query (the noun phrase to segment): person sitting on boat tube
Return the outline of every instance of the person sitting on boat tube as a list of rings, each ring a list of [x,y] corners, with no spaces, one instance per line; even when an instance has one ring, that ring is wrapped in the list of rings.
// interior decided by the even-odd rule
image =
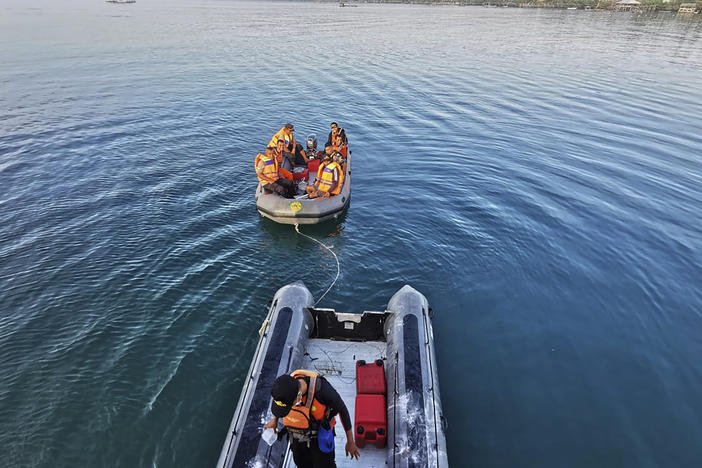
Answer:
[[[354,440],[353,428],[347,407],[333,386],[319,373],[306,370],[298,370],[279,376],[274,382],[271,389],[272,402],[271,411],[274,417],[265,425],[264,429],[272,428],[276,433],[279,419],[283,419],[284,429],[289,436],[291,449],[296,466],[318,468],[335,467],[334,436],[335,416],[339,414],[346,436],[345,452],[348,457],[359,459],[359,452]]]
[[[275,154],[272,147],[268,147],[264,154],[258,154],[255,159],[255,168],[258,179],[266,193],[276,193],[287,198],[294,198],[295,185],[294,182],[281,176]]]
[[[335,150],[332,155],[333,161],[337,163],[340,166],[341,170],[340,176],[341,180],[339,184],[339,193],[343,182],[343,178],[346,171],[346,157],[341,153]]]
[[[333,153],[333,146],[330,144],[326,145],[325,146],[324,151],[322,157],[323,160],[324,156],[325,155],[329,155],[327,156],[331,157]]]
[[[321,197],[327,198],[333,195],[339,194],[343,183],[343,172],[339,163],[333,160],[331,155],[325,153],[322,163],[320,164],[314,184],[306,187],[307,194],[311,199]]]
[[[334,156],[334,154],[336,151],[334,146],[332,145],[325,145],[324,151],[322,155],[322,159],[323,161],[326,156],[329,160],[333,160]],[[344,157],[343,162],[345,162],[345,158]]]
[[[332,146],[332,150],[341,153],[341,154],[345,159],[347,156],[347,146],[343,141],[343,137],[339,134],[338,134],[334,137],[334,141]]]
[[[279,139],[283,139],[286,144],[287,150],[291,152],[295,149],[296,143],[293,133],[294,133],[294,126],[290,123],[286,123],[284,127],[274,134],[269,143],[268,146],[272,146],[275,147]]]
[[[332,122],[330,125],[331,130],[328,136],[328,139],[325,145],[333,145],[334,141],[337,134],[342,136],[343,143],[348,145],[348,140],[345,133],[344,129],[338,126],[337,122]]]

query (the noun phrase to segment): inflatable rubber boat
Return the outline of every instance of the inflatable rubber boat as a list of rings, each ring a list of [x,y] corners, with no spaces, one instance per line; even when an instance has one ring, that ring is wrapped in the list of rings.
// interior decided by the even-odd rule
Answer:
[[[283,287],[275,294],[267,316],[259,330],[260,338],[218,462],[217,468],[246,467],[295,467],[286,436],[269,445],[262,439],[263,425],[273,417],[270,411],[272,383],[278,375],[300,369],[315,371],[323,375],[339,393],[349,410],[360,455],[360,460],[347,459],[344,452],[345,438],[341,425],[337,424],[335,443],[337,467],[448,467],[445,434],[446,425],[441,406],[431,320],[432,312],[425,297],[407,284],[393,295],[385,312],[341,313],[331,309],[315,308],[312,295],[303,282],[299,281]],[[363,401],[357,377],[363,368],[382,376],[385,398],[371,395],[385,402],[378,426],[369,426],[370,419],[360,407]]]
[[[281,224],[314,224],[333,219],[339,218],[348,207],[350,203],[351,179],[351,156],[350,151],[346,161],[346,169],[342,188],[340,194],[330,197],[309,199],[305,193],[305,186],[314,183],[317,169],[306,171],[302,168],[291,168],[297,183],[297,195],[293,200],[274,193],[266,193],[259,182],[255,195],[257,210],[261,215]],[[298,180],[298,174],[307,174],[304,178]]]

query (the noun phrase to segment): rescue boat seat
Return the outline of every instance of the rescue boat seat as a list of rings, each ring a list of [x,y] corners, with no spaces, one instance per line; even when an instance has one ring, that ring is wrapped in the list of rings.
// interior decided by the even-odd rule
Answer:
[[[365,341],[369,340],[380,341],[385,341],[384,328],[385,322],[390,314],[386,312],[365,311],[361,314],[355,313],[336,313],[334,309],[316,308],[311,307],[306,310],[312,315],[315,325],[310,335],[310,338],[320,338],[336,340],[353,341]]]

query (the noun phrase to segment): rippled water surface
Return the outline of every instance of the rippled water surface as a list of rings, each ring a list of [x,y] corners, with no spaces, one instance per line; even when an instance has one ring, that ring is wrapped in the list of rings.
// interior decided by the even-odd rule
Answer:
[[[256,343],[268,300],[280,286],[300,278],[319,296],[336,273],[334,260],[317,245],[258,216],[254,203],[253,156],[286,121],[294,121],[299,137],[311,131],[325,136],[330,120],[340,121],[352,143],[355,176],[351,208],[341,223],[302,228],[332,245],[342,264],[341,280],[322,305],[348,311],[379,310],[405,282],[422,291],[433,305],[442,398],[449,422],[448,441],[452,466],[501,467],[702,467],[702,334],[702,22],[672,15],[639,16],[626,13],[367,4],[341,9],[335,4],[163,0],[124,5],[82,0],[73,2],[0,0],[0,458],[4,466],[200,467],[215,464]]]

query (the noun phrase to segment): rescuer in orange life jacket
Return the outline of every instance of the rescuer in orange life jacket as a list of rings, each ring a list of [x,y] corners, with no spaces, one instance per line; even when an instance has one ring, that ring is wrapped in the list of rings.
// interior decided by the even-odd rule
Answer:
[[[293,198],[295,190],[294,182],[281,176],[280,169],[277,162],[273,147],[268,147],[264,154],[258,154],[255,159],[255,169],[259,182],[266,193],[270,193],[274,192],[287,198]]]
[[[319,167],[315,183],[306,187],[306,192],[309,198],[313,199],[319,197],[327,198],[339,194],[343,186],[344,174],[341,164],[340,166],[341,157],[339,153],[333,153],[333,155],[325,154]]]
[[[278,419],[283,417],[283,425],[289,436],[291,449],[296,466],[300,468],[320,468],[335,467],[333,440],[334,417],[339,414],[346,434],[345,453],[353,459],[359,459],[359,452],[354,440],[353,428],[348,410],[338,393],[325,378],[315,372],[303,370],[297,370],[289,374],[281,375],[275,380],[271,389],[272,398],[271,411],[274,417],[263,428],[272,428],[277,432]]]
[[[296,141],[294,137],[294,126],[290,123],[286,123],[284,127],[274,134],[269,143],[268,146],[273,146],[274,148],[280,138],[285,141],[285,145],[288,151],[293,152],[296,146]]]
[[[332,147],[333,151],[337,151],[341,154],[343,158],[347,158],[347,146],[344,142],[342,136],[338,133],[334,138],[333,146]]]

